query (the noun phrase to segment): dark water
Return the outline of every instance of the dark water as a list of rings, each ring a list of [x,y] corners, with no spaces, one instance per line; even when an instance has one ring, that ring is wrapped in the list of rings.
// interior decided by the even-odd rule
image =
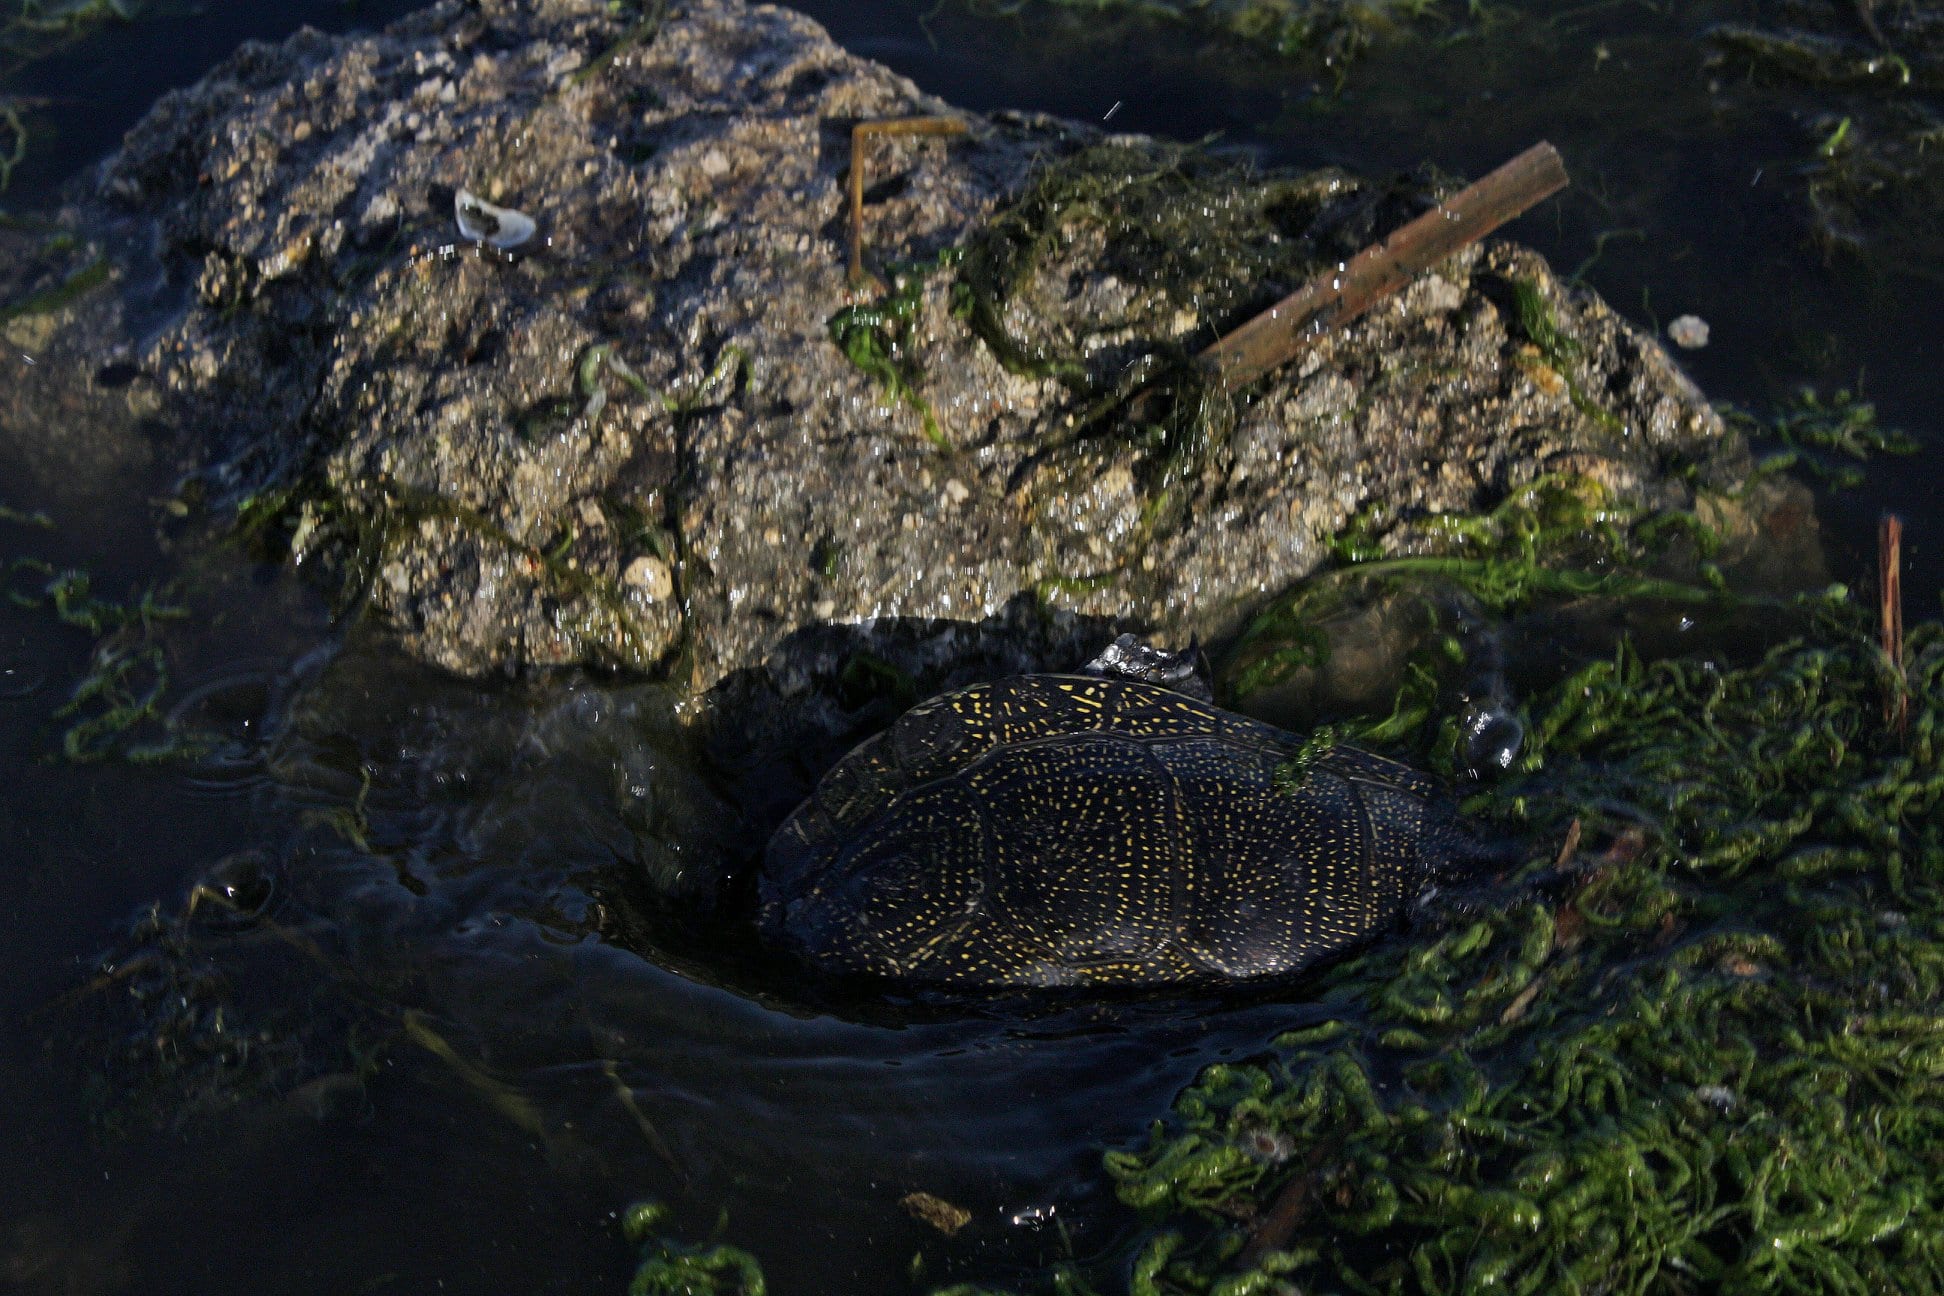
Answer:
[[[181,717],[224,740],[191,767],[64,764],[56,709],[86,668],[89,635],[0,600],[0,1030],[0,1279],[28,1291],[622,1291],[632,1264],[612,1217],[637,1195],[670,1201],[683,1231],[753,1248],[783,1292],[906,1290],[948,1276],[1101,1252],[1135,1226],[1101,1193],[1099,1150],[1134,1140],[1204,1062],[1249,1054],[1306,1013],[1291,1003],[1129,1003],[947,1013],[807,1006],[735,924],[693,915],[633,929],[658,955],[629,954],[595,936],[628,907],[606,880],[636,870],[714,872],[761,831],[742,819],[732,773],[703,767],[655,685],[574,677],[469,687],[414,668],[333,616],[314,592],[236,552],[157,535],[166,473],[136,464],[122,477],[36,500],[0,480],[0,503],[55,512],[54,531],[0,521],[0,551],[86,568],[108,594],[171,580],[195,618],[164,632]],[[1480,172],[1542,136],[1564,151],[1577,186],[1516,230],[1567,270],[1602,252],[1584,277],[1641,324],[1696,312],[1714,325],[1713,345],[1683,357],[1709,393],[1762,409],[1802,381],[1863,388],[1890,422],[1936,446],[1944,252],[1933,226],[1886,223],[1874,256],[1826,258],[1802,218],[1819,108],[1806,90],[1710,71],[1692,33],[1742,7],[1546,6],[1459,39],[1406,38],[1369,56],[1341,91],[1171,31],[1134,27],[1051,43],[1043,26],[942,12],[921,29],[916,5],[809,5],[842,39],[968,107],[1028,106],[1186,139],[1213,133],[1272,162]],[[49,98],[8,203],[29,205],[116,140],[157,92],[191,80],[244,36],[383,21],[408,6],[222,2],[162,11],[33,64],[0,90]],[[1940,475],[1930,456],[1873,468],[1863,488],[1821,501],[1838,575],[1861,580],[1875,514],[1896,507],[1911,519],[1911,615],[1933,614],[1941,569],[1925,505]],[[972,1209],[975,1222],[947,1244],[897,1206],[919,1190]],[[196,891],[230,888],[241,914]]]

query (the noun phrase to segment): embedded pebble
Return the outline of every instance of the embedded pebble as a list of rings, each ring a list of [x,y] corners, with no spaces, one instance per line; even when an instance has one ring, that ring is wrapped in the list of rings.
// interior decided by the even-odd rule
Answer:
[[[673,591],[672,573],[667,563],[651,555],[643,555],[632,560],[623,572],[622,580],[625,585],[642,590],[651,598],[659,601],[670,596]]]

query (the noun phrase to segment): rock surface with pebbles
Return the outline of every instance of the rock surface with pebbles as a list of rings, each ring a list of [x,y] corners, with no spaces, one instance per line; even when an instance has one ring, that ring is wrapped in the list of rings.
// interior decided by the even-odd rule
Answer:
[[[859,300],[844,266],[850,127],[857,121],[928,113],[962,121],[963,136],[883,141],[872,164],[867,236],[875,264],[921,261],[973,241],[1051,165],[1104,142],[1091,129],[1037,116],[964,114],[835,43],[793,11],[726,0],[676,2],[660,21],[604,0],[447,0],[379,34],[247,45],[196,86],[164,97],[60,215],[111,271],[89,295],[5,319],[11,344],[47,352],[35,391],[61,380],[160,429],[204,494],[383,617],[415,655],[469,676],[535,664],[675,668],[698,689],[765,661],[815,625],[1025,623],[1023,604],[1176,639],[1217,637],[1326,557],[1328,539],[1357,514],[1480,509],[1538,473],[1588,472],[1631,501],[1678,504],[1741,479],[1747,453],[1656,343],[1507,242],[1461,254],[1273,378],[1238,411],[1219,451],[1168,488],[1172,521],[1156,526],[1154,449],[1135,436],[1096,437],[1048,458],[1091,378],[1007,362],[973,324],[951,258],[911,283],[889,349],[909,392],[858,366],[833,341],[831,317]],[[1200,346],[1254,309],[1246,293],[1197,309],[1152,288],[1113,237],[1065,237],[1014,287],[1021,336],[1051,319],[1094,377],[1145,349]],[[1379,198],[1409,211],[1410,195],[1332,175],[1286,180],[1256,234],[1320,264],[1383,232]],[[462,241],[453,217],[459,190],[531,216],[538,232],[510,252]],[[1542,353],[1519,320],[1518,284],[1573,345]],[[14,249],[6,283],[33,286],[32,249]],[[1166,159],[1168,149],[1124,138],[1106,145]]]

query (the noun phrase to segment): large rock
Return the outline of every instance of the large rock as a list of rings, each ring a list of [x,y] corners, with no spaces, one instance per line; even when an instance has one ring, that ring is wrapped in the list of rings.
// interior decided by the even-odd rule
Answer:
[[[1195,347],[1412,211],[1414,194],[1338,176],[1263,177],[1194,153],[1033,117],[958,113],[784,9],[715,0],[677,4],[659,25],[606,0],[447,0],[381,34],[246,46],[196,87],[164,97],[65,217],[119,265],[122,291],[153,290],[144,240],[105,231],[151,228],[159,277],[184,289],[180,310],[147,337],[91,338],[92,354],[124,358],[161,404],[213,499],[278,521],[293,557],[360,593],[422,658],[467,675],[533,663],[676,667],[698,688],[771,657],[793,634],[820,623],[982,623],[1034,601],[1102,623],[1211,639],[1325,558],[1327,539],[1356,514],[1478,509],[1541,472],[1588,472],[1637,502],[1676,505],[1740,477],[1746,452],[1657,346],[1511,244],[1465,252],[1274,378],[1203,444],[1120,415],[1086,438],[1078,414],[1139,357]],[[848,317],[851,339],[877,345],[888,370],[867,374],[832,341],[831,318],[847,305],[845,190],[852,122],[914,114],[954,116],[965,135],[885,142],[875,158],[867,239],[880,265],[971,246],[966,263],[903,279],[902,311]],[[540,235],[511,256],[460,241],[451,209],[458,187],[532,214]],[[1180,237],[1141,204],[1179,220],[1188,201],[1209,218]],[[1088,186],[1084,203],[1047,196],[1061,184]],[[69,331],[119,313],[69,313]]]

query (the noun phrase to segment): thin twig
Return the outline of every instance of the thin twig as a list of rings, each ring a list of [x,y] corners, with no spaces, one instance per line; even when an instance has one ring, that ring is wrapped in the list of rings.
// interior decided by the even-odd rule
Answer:
[[[1881,518],[1879,530],[1879,576],[1881,645],[1892,672],[1885,698],[1885,722],[1900,740],[1907,735],[1909,719],[1909,701],[1904,662],[1904,637],[1901,588],[1901,518],[1894,514],[1886,514]]]
[[[868,143],[876,138],[898,136],[956,136],[966,132],[965,122],[954,118],[926,116],[856,123],[853,127],[850,169],[850,245],[849,278],[854,285],[867,277],[863,264],[863,212]]]
[[[1329,272],[1322,274],[1204,350],[1197,360],[1231,391],[1259,379],[1292,359],[1315,338],[1350,321],[1446,257],[1481,238],[1569,184],[1561,157],[1551,145],[1542,141]]]
[[[1576,854],[1582,838],[1583,828],[1581,819],[1576,816],[1570,823],[1564,839],[1555,859],[1554,871],[1563,870]]]

